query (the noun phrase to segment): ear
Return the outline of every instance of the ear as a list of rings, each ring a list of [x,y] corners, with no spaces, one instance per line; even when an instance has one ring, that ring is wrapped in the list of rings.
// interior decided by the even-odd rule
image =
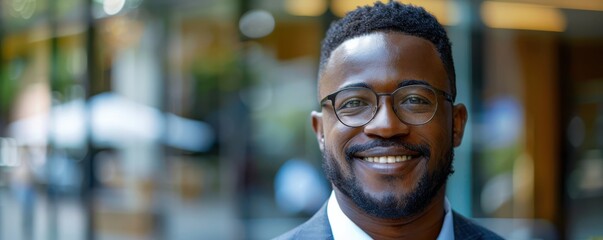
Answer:
[[[465,127],[467,120],[468,115],[466,107],[462,104],[458,104],[453,106],[453,141],[454,147],[458,147],[461,144],[464,133]]]
[[[316,135],[316,136],[321,152],[324,150],[324,142],[325,142],[324,138],[322,112],[320,112],[312,111],[311,115],[312,121],[312,127]]]

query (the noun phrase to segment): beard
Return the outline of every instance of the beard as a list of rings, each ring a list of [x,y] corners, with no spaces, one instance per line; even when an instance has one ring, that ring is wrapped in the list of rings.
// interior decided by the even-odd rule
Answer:
[[[348,177],[343,175],[341,167],[342,164],[338,164],[333,154],[326,150],[323,154],[324,161],[322,166],[326,176],[335,187],[354,202],[357,206],[368,214],[375,217],[387,219],[406,218],[413,216],[423,211],[431,202],[434,197],[446,182],[448,178],[454,171],[452,166],[452,162],[454,157],[453,147],[451,145],[443,159],[443,166],[438,166],[433,173],[425,172],[420,176],[417,184],[411,192],[406,194],[391,192],[379,199],[373,197],[369,194],[363,191],[361,182],[352,174]],[[410,150],[420,153],[429,163],[430,159],[430,148],[426,145],[414,145],[392,140],[379,140],[362,145],[356,145],[351,147],[345,151],[347,165],[350,169],[349,173],[353,173],[352,166],[353,156],[358,152],[378,146],[402,146]],[[383,179],[393,184],[398,176],[387,176]]]

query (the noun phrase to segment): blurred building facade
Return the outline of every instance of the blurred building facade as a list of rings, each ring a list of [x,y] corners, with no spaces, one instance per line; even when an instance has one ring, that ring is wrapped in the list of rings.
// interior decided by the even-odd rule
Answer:
[[[2,0],[0,10],[0,239],[265,239],[277,236],[308,218],[327,199],[330,187],[322,175],[320,153],[310,126],[309,113],[317,108],[316,81],[320,42],[329,23],[355,7],[374,2],[361,0],[200,0]],[[455,151],[455,172],[447,187],[452,207],[511,239],[579,239],[602,237],[603,203],[603,28],[603,2],[596,0],[504,0],[427,0],[407,2],[426,7],[445,25],[451,39],[457,72],[458,101],[467,105],[471,113],[463,145]]]

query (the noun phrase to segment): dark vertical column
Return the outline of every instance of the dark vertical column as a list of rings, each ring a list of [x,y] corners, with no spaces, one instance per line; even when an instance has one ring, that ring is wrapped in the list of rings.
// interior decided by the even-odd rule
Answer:
[[[337,20],[338,18],[333,12],[331,8],[333,0],[327,0],[327,9],[323,15],[321,16],[321,20],[322,26],[323,28],[321,32],[323,35],[321,38],[322,40],[324,37],[324,35],[328,29],[333,21]],[[319,50],[317,51],[320,51],[321,46],[318,46]]]
[[[471,76],[473,88],[471,94],[473,103],[475,103],[472,112],[480,112],[484,109],[481,103],[484,79],[484,58],[483,54],[484,44],[484,27],[479,13],[480,5],[483,0],[471,0],[470,11],[472,16],[471,27],[471,66],[472,64],[471,72]]]
[[[7,90],[3,88],[7,85],[3,82],[9,80],[5,77],[9,75],[6,71],[6,66],[5,59],[1,56],[4,56],[4,44],[5,32],[6,26],[4,26],[4,11],[0,11],[0,93],[3,93]],[[8,120],[8,109],[4,108],[4,103],[0,103],[0,136],[4,136],[5,132],[5,128],[7,124]],[[2,232],[2,216],[0,211],[0,232]],[[0,240],[2,236],[0,233]]]
[[[3,93],[5,91],[4,86],[6,85],[2,82],[8,80],[4,77],[6,76],[4,58],[1,56],[4,56],[4,41],[5,33],[4,18],[3,11],[0,11],[0,93]],[[6,116],[7,109],[5,109],[3,104],[0,103],[0,137],[4,136],[4,128],[6,127],[7,119],[7,114]],[[0,197],[0,233],[5,232],[4,227],[3,221],[2,204],[2,200]],[[0,234],[0,240],[4,239],[3,238],[2,234]],[[4,191],[1,188],[0,191]]]
[[[177,2],[173,2],[162,0],[151,0],[147,2],[147,9],[151,12],[150,27],[156,31],[155,37],[157,38],[155,43],[159,50],[155,53],[159,66],[159,91],[155,96],[159,98],[155,107],[164,114],[168,112],[170,87],[169,82],[169,64],[168,60],[171,17],[172,12]],[[153,224],[153,228],[152,232],[154,239],[169,239],[166,229],[168,209],[168,202],[170,171],[166,171],[169,167],[167,159],[169,149],[162,143],[158,142],[157,144],[161,149],[161,155],[155,159],[149,159],[156,161],[154,171],[162,174],[154,174],[152,179],[153,183],[153,189],[151,194],[153,205],[152,210]],[[169,129],[167,121],[164,121],[161,139],[166,139]]]
[[[4,55],[4,43],[5,31],[6,27],[4,25],[4,11],[0,11],[0,93],[6,92],[6,89],[2,89],[6,86],[2,81],[7,81],[8,79],[4,77],[8,75],[5,71],[7,69],[5,66],[6,64],[3,57]],[[5,135],[5,128],[7,124],[8,120],[8,109],[4,109],[4,104],[0,104],[0,137]],[[0,198],[0,233],[5,232],[4,227],[3,220],[2,205],[2,201]],[[3,240],[2,234],[0,234],[0,240]]]
[[[47,186],[46,189],[47,203],[48,201],[47,212],[48,238],[51,240],[56,240],[58,236],[58,214],[57,193],[54,180],[51,173],[55,163],[55,148],[51,134],[51,128],[49,131],[47,142],[47,164],[45,165]],[[49,76],[51,96],[53,92],[58,90],[59,86],[59,77],[58,75],[59,61],[58,27],[58,16],[56,4],[49,4],[47,9],[49,21],[50,35],[50,54],[49,65],[50,76]],[[50,115],[48,125],[52,127],[54,102],[51,100]]]
[[[86,144],[87,152],[81,164],[83,179],[81,189],[81,195],[82,205],[84,209],[85,218],[85,239],[90,240],[95,240],[95,233],[94,190],[95,182],[93,161],[96,151],[92,141],[91,116],[90,99],[95,93],[95,83],[100,83],[100,73],[98,67],[98,59],[96,39],[96,25],[93,14],[93,8],[94,0],[84,0],[84,13],[86,28],[86,38],[85,42],[86,52],[86,71],[84,75],[83,82],[86,100],[85,120],[86,134]]]
[[[475,125],[479,124],[481,120],[477,117],[483,112],[483,100],[484,68],[484,55],[483,51],[484,47],[484,26],[481,21],[480,12],[480,6],[483,0],[469,0],[470,4],[471,24],[470,36],[471,40],[470,53],[471,51],[471,57],[469,61],[471,68],[470,77],[472,81],[471,98],[472,108],[468,109],[471,120]],[[480,180],[479,174],[474,174],[472,182],[472,202],[474,203],[472,208],[473,216],[477,213],[481,213],[479,196],[476,192],[476,189],[481,189],[476,186],[476,182]],[[474,173],[479,173],[479,162],[472,161],[471,172]],[[479,153],[473,149],[472,158],[474,160],[479,159]]]
[[[570,215],[571,208],[570,204],[570,199],[568,193],[568,186],[567,181],[573,167],[570,160],[573,159],[572,145],[568,140],[568,135],[566,129],[571,119],[572,113],[572,109],[575,103],[575,99],[567,89],[572,89],[571,79],[569,66],[571,62],[570,57],[571,46],[568,39],[562,39],[559,48],[558,66],[559,76],[558,100],[557,105],[560,109],[559,113],[560,115],[560,128],[559,147],[558,152],[561,161],[557,165],[559,176],[555,184],[560,187],[558,194],[558,205],[556,209],[559,209],[555,225],[559,239],[567,239],[572,237],[568,235],[568,220],[566,220]],[[571,101],[566,101],[568,99]]]
[[[233,204],[237,207],[239,215],[244,222],[243,235],[238,237],[247,239],[254,235],[257,229],[252,228],[248,221],[251,217],[253,209],[250,198],[258,192],[253,191],[259,183],[257,177],[257,169],[252,158],[252,149],[250,149],[251,124],[250,111],[247,105],[244,104],[239,96],[239,92],[249,87],[254,81],[250,69],[253,64],[249,59],[249,43],[253,40],[245,36],[240,30],[238,30],[241,47],[241,53],[238,60],[238,75],[234,76],[227,74],[220,74],[222,78],[238,80],[235,88],[229,87],[223,79],[219,84],[219,90],[221,94],[219,105],[222,106],[218,111],[220,116],[219,136],[220,146],[220,157],[222,172],[221,180],[227,183],[223,198],[230,198],[235,200]],[[238,0],[238,13],[234,25],[239,27],[239,21],[244,14],[251,10],[253,1],[245,0]],[[231,177],[236,175],[236,179]]]
[[[246,124],[249,124],[249,118],[245,108],[238,98],[234,97],[234,92],[226,92],[220,83],[219,87],[222,97],[220,97],[220,106],[228,106],[218,110],[220,115],[219,137],[220,145],[220,157],[222,172],[225,176],[220,176],[223,181],[227,175],[238,176],[232,180],[234,183],[228,187],[234,187],[234,189],[227,189],[227,195],[221,197],[232,197],[235,201],[239,216],[244,221],[243,232],[243,236],[252,236],[255,229],[251,228],[247,221],[250,217],[252,207],[248,200],[252,194],[251,191],[254,179],[251,177],[253,169],[249,161],[246,149],[249,142],[247,137],[241,137],[233,139],[232,133],[228,134],[226,130],[230,128],[234,128],[236,132],[241,132],[240,136],[249,136],[249,130]],[[238,34],[242,47],[239,62],[240,79],[241,83],[237,88],[238,91],[243,84],[249,81],[250,76],[248,58],[249,53],[246,46],[250,39],[239,31]],[[235,23],[237,27],[242,16],[251,9],[250,0],[238,0],[239,9]],[[232,121],[223,121],[228,118],[239,119],[237,122],[243,124],[237,124]]]
[[[0,11],[0,93],[4,93],[7,89],[1,89],[6,86],[4,82],[9,80],[4,77],[8,74],[5,71],[4,52],[4,36],[5,36],[4,32],[6,28],[4,25],[4,11]],[[4,106],[5,103],[1,102],[4,96],[0,96],[0,137],[4,136],[5,133],[4,129],[8,123],[8,109],[5,109]],[[2,217],[4,216],[2,212],[3,209],[2,200],[0,197],[0,240],[3,240],[2,233],[5,229]],[[1,168],[0,171],[4,171]]]

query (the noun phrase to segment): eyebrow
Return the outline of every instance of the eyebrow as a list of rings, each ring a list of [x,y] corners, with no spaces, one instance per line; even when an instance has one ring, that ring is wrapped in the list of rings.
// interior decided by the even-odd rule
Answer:
[[[360,87],[372,89],[371,88],[370,86],[363,82],[359,82],[361,83],[357,83],[347,84],[338,89],[339,90],[350,88]]]
[[[411,80],[404,80],[400,83],[398,84],[397,88],[413,85],[422,85],[426,86],[433,87],[432,85],[427,82],[423,80],[409,79]],[[363,82],[359,82],[361,83],[354,83],[342,86],[339,90],[350,88],[359,87],[367,88],[372,89],[369,85]]]
[[[432,85],[427,82],[423,80],[419,80],[411,79],[409,80],[405,80],[398,84],[398,88],[406,86],[415,85],[424,85],[426,86],[433,87]]]

